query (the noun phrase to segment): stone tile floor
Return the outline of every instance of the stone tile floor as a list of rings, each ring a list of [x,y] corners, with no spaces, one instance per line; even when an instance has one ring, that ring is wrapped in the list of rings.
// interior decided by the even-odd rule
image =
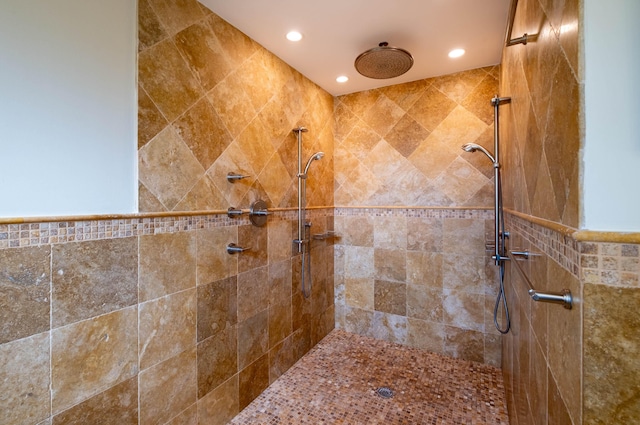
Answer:
[[[238,425],[277,424],[479,424],[508,424],[504,387],[500,370],[488,365],[454,359],[425,351],[357,335],[340,330],[334,330],[229,423]],[[375,391],[381,387],[389,387],[394,393],[391,398],[383,398]]]

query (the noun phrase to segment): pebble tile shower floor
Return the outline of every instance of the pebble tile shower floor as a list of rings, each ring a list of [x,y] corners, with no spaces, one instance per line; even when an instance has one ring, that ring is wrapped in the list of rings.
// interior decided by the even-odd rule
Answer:
[[[340,330],[334,330],[229,423],[238,425],[277,424],[368,424],[508,424],[504,388],[500,370],[488,365],[454,359],[424,351],[353,334]],[[389,387],[393,392],[392,398],[383,398],[375,391],[381,387]]]

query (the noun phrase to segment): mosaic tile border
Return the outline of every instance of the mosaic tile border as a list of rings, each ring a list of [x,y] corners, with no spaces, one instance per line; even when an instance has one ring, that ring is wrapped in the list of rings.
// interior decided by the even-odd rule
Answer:
[[[400,207],[336,207],[335,212],[335,216],[361,216],[390,217],[425,218],[454,219],[494,219],[493,209],[432,208]]]
[[[635,244],[582,242],[580,246],[582,275],[584,283],[595,284],[600,284],[608,286],[635,288],[640,288],[640,245]]]
[[[557,231],[529,221],[520,217],[507,213],[506,218],[508,231],[516,231],[522,235],[524,239],[531,243],[541,252],[550,257],[566,270],[579,279],[580,277],[580,259],[579,242],[572,238]]]
[[[166,217],[157,217],[85,220],[14,224],[0,224],[0,249],[56,244],[80,241],[125,238],[146,235],[192,231],[199,229],[230,226],[249,225],[250,221],[247,215],[237,218],[229,218],[224,212],[219,214]],[[297,210],[285,210],[283,211],[274,211],[269,220],[297,220]],[[308,218],[328,217],[333,215],[333,208],[317,208],[307,210],[306,214]]]

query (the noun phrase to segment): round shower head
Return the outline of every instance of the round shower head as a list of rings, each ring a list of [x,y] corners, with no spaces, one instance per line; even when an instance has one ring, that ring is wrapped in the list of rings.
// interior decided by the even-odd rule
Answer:
[[[357,71],[364,76],[376,79],[386,79],[399,76],[407,72],[412,66],[414,62],[412,55],[407,51],[403,49],[395,47],[390,47],[387,42],[381,42],[379,46],[368,50],[359,55],[356,59],[354,65]]]

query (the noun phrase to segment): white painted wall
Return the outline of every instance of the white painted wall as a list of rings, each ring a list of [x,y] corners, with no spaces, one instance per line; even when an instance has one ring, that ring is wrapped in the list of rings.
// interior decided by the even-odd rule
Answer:
[[[640,232],[640,49],[637,44],[640,39],[640,0],[584,0],[585,24],[584,28],[585,46],[585,93],[586,137],[584,149],[583,200],[584,224],[580,227],[590,230],[623,231]]]
[[[137,2],[132,0],[1,0],[0,5],[0,217],[21,217],[50,215],[124,213],[137,212],[137,92],[136,88]]]

